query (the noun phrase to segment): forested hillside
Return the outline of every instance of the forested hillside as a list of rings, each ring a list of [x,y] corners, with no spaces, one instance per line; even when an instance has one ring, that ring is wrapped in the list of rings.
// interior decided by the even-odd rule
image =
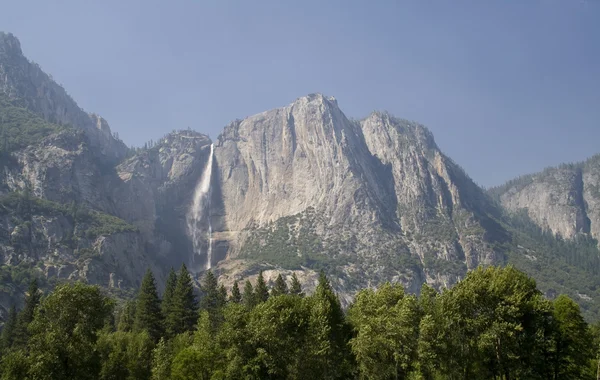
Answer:
[[[281,276],[268,285],[261,273],[255,283],[234,284],[228,292],[209,270],[203,278],[199,298],[186,269],[183,265],[178,274],[171,270],[161,298],[158,293],[153,273],[148,270],[134,301],[122,303],[108,297],[101,288],[77,282],[60,284],[51,292],[42,295],[35,280],[31,283],[23,309],[17,312],[13,306],[1,337],[0,379],[243,379],[596,379],[600,329],[586,324],[576,303],[563,294],[550,302],[537,290],[535,281],[513,267],[477,269],[449,290],[439,293],[425,285],[419,296],[406,294],[401,286],[387,283],[378,288],[361,290],[346,313],[323,273],[314,294],[305,295],[295,276],[289,284]]]

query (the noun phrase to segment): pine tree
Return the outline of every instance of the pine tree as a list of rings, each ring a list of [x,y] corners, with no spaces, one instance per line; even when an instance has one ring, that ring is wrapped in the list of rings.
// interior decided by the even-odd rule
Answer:
[[[310,297],[312,306],[310,325],[311,335],[307,354],[310,359],[309,366],[315,371],[314,375],[324,379],[345,378],[351,369],[351,355],[348,344],[348,339],[351,335],[351,330],[346,321],[340,302],[324,272],[321,271],[318,284],[313,295]]]
[[[29,337],[28,326],[33,320],[36,308],[37,308],[40,302],[41,296],[38,285],[37,279],[33,279],[30,284],[27,293],[23,310],[18,315],[16,324],[13,344],[18,347],[25,347]]]
[[[167,336],[172,337],[180,333],[193,330],[198,317],[198,303],[194,291],[192,280],[185,264],[182,264],[178,277],[176,287],[173,296],[171,310],[166,317],[166,328]]]
[[[202,290],[204,295],[200,303],[200,309],[207,312],[212,331],[216,331],[223,318],[222,317],[221,309],[224,305],[226,298],[222,299],[222,295],[218,286],[217,280],[213,273],[209,270],[205,275],[202,286]]]
[[[158,296],[155,279],[152,271],[148,269],[143,279],[137,299],[135,317],[133,328],[135,332],[147,331],[154,342],[158,341],[162,335],[163,331],[163,320],[161,310],[160,300]]]
[[[268,288],[264,279],[263,272],[261,271],[260,270],[259,275],[257,281],[255,292],[256,301],[257,305],[259,303],[266,302],[269,296],[269,292]]]
[[[302,292],[302,288],[300,283],[295,272],[294,272],[292,276],[292,282],[290,290],[290,294],[292,294],[300,296],[304,296],[304,293]]]
[[[203,297],[200,303],[200,309],[210,312],[218,308],[219,304],[219,293],[217,280],[213,273],[209,269],[205,275],[203,280],[202,287]]]
[[[256,304],[255,299],[255,295],[253,287],[250,281],[246,280],[244,288],[244,290],[242,298],[244,304],[248,309],[252,309]]]
[[[241,303],[242,299],[237,279],[233,285],[230,298],[229,299],[230,302],[237,303]]]
[[[135,319],[136,313],[136,305],[135,301],[127,301],[120,311],[117,326],[117,331],[128,332],[132,331]]]
[[[172,266],[168,275],[163,294],[162,302],[161,307],[162,305],[162,311],[165,316],[170,312],[172,305],[173,297],[177,283],[177,275]]]
[[[227,291],[224,285],[222,284],[221,284],[218,290],[219,295],[218,300],[219,309],[225,306],[227,302]]]
[[[281,274],[278,274],[278,275],[275,282],[275,286],[272,288],[271,293],[272,296],[276,296],[283,295],[288,293],[288,290],[287,285]]]
[[[10,309],[2,330],[2,334],[0,337],[0,353],[5,351],[12,347],[14,339],[16,326],[17,326],[17,314],[16,309],[13,304]]]

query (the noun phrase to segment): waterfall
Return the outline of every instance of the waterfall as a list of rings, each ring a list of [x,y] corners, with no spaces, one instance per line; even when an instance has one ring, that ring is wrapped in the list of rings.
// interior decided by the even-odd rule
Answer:
[[[187,217],[187,224],[188,232],[192,240],[194,253],[192,256],[192,270],[198,269],[195,263],[196,256],[202,256],[202,247],[205,241],[208,241],[208,248],[206,254],[206,262],[205,269],[211,269],[212,253],[212,224],[210,214],[211,186],[212,170],[213,165],[214,147],[211,143],[209,158],[205,168],[195,188],[191,208],[188,212]],[[203,223],[206,218],[207,224]]]

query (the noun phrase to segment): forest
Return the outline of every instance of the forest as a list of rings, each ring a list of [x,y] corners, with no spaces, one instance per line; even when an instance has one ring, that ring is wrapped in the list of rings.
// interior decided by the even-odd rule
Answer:
[[[564,294],[548,301],[538,289],[534,280],[511,266],[479,268],[470,272],[456,286],[439,292],[424,284],[419,296],[407,294],[400,285],[385,283],[378,288],[361,290],[347,309],[343,309],[327,277],[322,273],[315,291],[306,295],[295,274],[288,283],[282,276],[268,284],[261,272],[256,282],[237,283],[228,291],[209,270],[204,276],[198,293],[184,264],[178,272],[171,270],[161,296],[152,272],[147,271],[135,299],[128,301],[114,300],[100,287],[77,282],[64,282],[44,294],[32,280],[22,310],[11,309],[0,338],[0,379],[137,379],[506,379],[597,379],[600,328],[586,323],[577,304]]]

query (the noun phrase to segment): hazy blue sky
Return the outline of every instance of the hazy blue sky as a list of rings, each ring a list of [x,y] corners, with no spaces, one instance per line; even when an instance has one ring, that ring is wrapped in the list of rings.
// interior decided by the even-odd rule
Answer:
[[[493,185],[522,174],[567,161],[578,161],[600,151],[600,0],[419,1],[286,1],[282,0],[232,1],[55,1],[2,0],[0,16],[0,29],[17,35],[27,56],[60,82],[84,109],[101,114],[129,145],[140,145],[173,129],[190,127],[216,138],[222,127],[232,120],[288,104],[296,98],[316,91],[337,97],[340,107],[350,117],[363,117],[375,109],[385,109],[398,116],[422,122],[433,131],[439,147],[465,168],[480,185]]]

